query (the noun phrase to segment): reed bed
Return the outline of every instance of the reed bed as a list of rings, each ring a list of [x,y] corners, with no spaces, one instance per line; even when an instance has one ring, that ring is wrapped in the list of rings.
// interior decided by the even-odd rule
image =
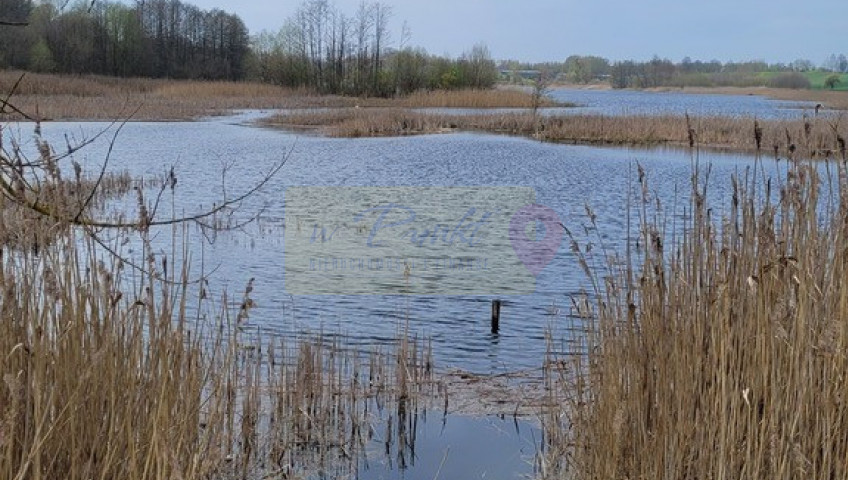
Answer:
[[[50,213],[67,218],[73,218],[82,212],[103,208],[108,200],[124,196],[142,183],[131,178],[127,173],[108,173],[98,180],[90,177],[85,177],[74,180],[62,180],[45,184],[26,194],[30,202],[54,206]],[[66,230],[68,225],[53,221],[47,216],[17,202],[0,196],[0,248],[29,249],[36,250],[53,242],[57,235]]]
[[[338,342],[299,342],[292,346],[282,342],[269,348],[269,431],[271,435],[257,438],[262,441],[262,450],[267,458],[273,459],[275,471],[302,474],[333,471],[335,477],[355,478],[361,461],[366,461],[370,450],[377,446],[393,459],[409,462],[414,454],[418,415],[427,409],[442,390],[434,375],[431,349],[427,343],[418,341],[399,332],[397,343],[390,353],[376,348],[367,353],[341,349]],[[252,410],[261,409],[259,401]]]
[[[347,109],[330,109],[312,112],[300,112],[278,115],[261,121],[263,125],[297,129],[316,129],[329,136],[354,138],[359,137],[394,136],[435,133],[449,131],[459,128],[459,123],[451,122],[452,116],[442,116],[391,108],[349,108]]]
[[[465,89],[467,90],[451,90],[419,91],[398,99],[395,106],[411,108],[524,108],[529,109],[533,108],[534,100],[532,93],[516,89],[501,89],[479,90]],[[547,97],[537,106],[544,107],[559,106],[564,107],[575,105],[558,103]]]
[[[44,120],[111,120],[124,118],[132,114],[132,120],[187,120],[204,116],[224,114],[236,109],[279,109],[376,107],[397,108],[402,107],[529,108],[532,104],[532,95],[526,92],[505,89],[417,92],[405,97],[389,98],[363,98],[328,95],[319,95],[307,89],[288,88],[254,82],[175,80],[136,78],[120,78],[90,75],[61,75],[26,73],[18,71],[0,71],[0,91],[10,92],[14,89],[16,107],[33,118]],[[19,120],[25,118],[13,109],[4,108],[0,113],[0,120]],[[553,101],[545,100],[544,105],[553,106]]]
[[[23,158],[19,144],[13,142],[12,149],[5,149],[0,137],[0,248],[32,249],[37,252],[39,248],[50,243],[58,236],[67,232],[69,225],[54,218],[71,219],[86,215],[95,210],[103,209],[107,201],[126,195],[131,189],[145,186],[145,182],[133,180],[127,172],[106,172],[96,177],[84,173],[81,165],[71,158],[72,145],[67,145],[68,153],[58,155],[40,136],[38,126],[36,132],[37,158]],[[60,163],[68,163],[72,173],[63,173]]]
[[[418,411],[435,388],[431,350],[427,343],[408,337],[401,330],[393,348],[358,353],[313,336],[288,343],[251,334],[250,320],[252,281],[234,307],[227,295],[218,297],[205,290],[202,272],[194,277],[187,263],[174,264],[160,249],[152,247],[150,236],[169,232],[152,231],[145,213],[154,209],[144,198],[144,188],[137,188],[139,220],[135,227],[102,233],[73,219],[84,205],[87,219],[98,203],[79,203],[90,194],[88,178],[76,167],[73,179],[63,180],[62,167],[71,159],[55,156],[47,145],[40,143],[41,158],[29,162],[16,149],[0,149],[4,207],[0,237],[11,238],[23,226],[42,240],[37,249],[7,241],[0,252],[0,479],[163,479],[296,478],[330,470],[354,472],[358,461],[371,453],[364,446],[381,427],[386,454],[410,455]],[[133,183],[125,177],[102,179],[97,191],[121,194]],[[187,258],[184,227],[170,227],[178,257]],[[135,255],[125,251],[131,243],[141,245]],[[37,170],[36,175],[20,176],[21,169]],[[41,214],[37,222],[23,216]],[[23,178],[39,180],[24,185]],[[15,225],[9,219],[22,216]]]
[[[319,97],[305,90],[292,89],[251,82],[200,81],[110,77],[90,75],[54,75],[27,73],[16,71],[0,71],[0,91],[12,92],[14,87],[14,106],[34,119],[49,120],[69,119],[84,120],[112,120],[125,118],[131,115],[133,120],[186,120],[204,116],[223,114],[236,109],[249,109],[318,107],[337,102],[333,97]],[[6,107],[0,115],[0,120],[20,120],[25,116]]]
[[[304,102],[293,103],[287,97],[235,97],[215,98],[209,97],[200,99],[160,97],[154,93],[99,97],[81,97],[70,95],[55,95],[51,96],[37,95],[23,95],[15,98],[15,105],[30,117],[44,121],[72,120],[77,121],[108,121],[119,120],[140,121],[186,121],[208,116],[225,115],[235,110],[246,109],[261,109],[292,108]],[[16,113],[7,112],[0,115],[0,120],[12,121],[23,120],[23,116]]]
[[[62,75],[33,73],[14,70],[0,70],[0,92],[12,92],[16,95],[37,95],[48,96],[67,95],[81,97],[90,97],[124,95],[130,93],[143,93],[150,92],[167,82],[163,80],[140,78],[123,78],[93,75]]]
[[[539,463],[545,478],[602,479],[813,478],[848,479],[848,355],[848,198],[848,164],[844,153],[823,164],[791,160],[779,178],[765,179],[756,166],[732,178],[732,198],[721,219],[710,209],[705,179],[709,172],[693,167],[692,199],[683,216],[665,209],[652,197],[647,172],[637,169],[641,194],[631,203],[635,224],[641,225],[629,253],[595,269],[582,246],[574,245],[575,255],[595,287],[576,303],[586,323],[585,355],[568,358],[552,358],[548,365],[551,400],[561,405],[543,415],[547,451]],[[589,229],[600,228],[592,220]]]
[[[354,108],[292,113],[279,115],[263,120],[263,124],[287,128],[314,128],[329,136],[340,137],[388,136],[441,133],[461,130],[525,136],[553,142],[608,145],[701,147],[715,149],[754,152],[759,151],[796,157],[824,158],[838,154],[844,149],[844,139],[848,134],[848,123],[839,118],[812,116],[797,120],[758,120],[751,118],[655,116],[613,116],[591,115],[546,116],[529,113],[466,115],[424,113],[405,109],[358,109]]]

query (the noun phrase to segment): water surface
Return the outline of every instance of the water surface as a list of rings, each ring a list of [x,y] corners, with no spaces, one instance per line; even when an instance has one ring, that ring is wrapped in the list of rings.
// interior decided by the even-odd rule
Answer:
[[[660,201],[669,229],[679,228],[686,207],[693,161],[711,165],[710,190],[716,208],[729,203],[728,178],[754,166],[752,157],[705,152],[696,157],[680,150],[602,148],[548,144],[522,138],[467,133],[396,138],[332,139],[242,125],[243,116],[182,123],[129,123],[117,137],[109,168],[129,170],[133,175],[159,176],[173,166],[178,180],[176,191],[166,193],[160,213],[194,213],[251,188],[277,162],[287,159],[284,167],[262,192],[244,202],[236,218],[260,214],[260,220],[238,231],[204,234],[196,227],[189,228],[194,272],[211,271],[210,292],[228,291],[236,305],[249,279],[255,278],[252,296],[256,304],[246,328],[290,336],[317,332],[344,337],[350,344],[364,348],[393,341],[399,331],[432,338],[436,364],[443,368],[455,367],[481,373],[540,367],[546,348],[546,331],[553,330],[559,351],[574,349],[572,329],[580,326],[571,309],[572,299],[589,285],[566,239],[554,259],[540,274],[533,295],[504,295],[499,336],[490,334],[490,295],[470,295],[460,286],[449,296],[404,296],[399,285],[386,284],[382,295],[336,296],[289,295],[285,286],[283,236],[285,188],[292,186],[522,186],[535,188],[537,202],[552,208],[575,236],[592,264],[602,266],[608,253],[622,252],[635,231],[635,219],[627,219],[628,191],[636,191],[637,163],[647,171],[652,202]],[[61,147],[66,133],[78,138],[89,137],[106,124],[56,122],[43,125],[45,136]],[[75,156],[90,169],[97,168],[104,158],[110,137],[104,136]],[[30,125],[14,127],[25,149],[32,149]],[[154,237],[162,254],[171,255],[169,230]],[[599,229],[592,228],[586,206],[595,216]],[[762,164],[769,172],[778,167],[768,159]],[[134,198],[117,208],[134,210]]]
[[[762,119],[800,119],[805,114],[810,116],[814,115],[816,102],[778,100],[758,95],[696,94],[670,91],[666,92],[657,92],[634,90],[613,90],[567,89],[555,88],[550,90],[549,96],[559,101],[575,103],[581,107],[573,109],[564,109],[571,113],[600,114],[617,116],[624,115],[679,115],[745,117],[754,117]]]

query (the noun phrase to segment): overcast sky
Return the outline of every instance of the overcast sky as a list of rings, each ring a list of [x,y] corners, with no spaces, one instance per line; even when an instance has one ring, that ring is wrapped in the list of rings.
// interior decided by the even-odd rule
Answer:
[[[572,54],[592,54],[614,59],[648,59],[655,55],[677,61],[688,55],[694,59],[790,61],[805,57],[819,65],[832,53],[848,53],[845,35],[848,30],[848,0],[399,0],[384,0],[391,7],[393,40],[398,41],[403,21],[407,22],[411,30],[411,44],[424,47],[429,53],[457,55],[479,42],[486,43],[496,59],[517,59],[530,61],[561,60]],[[205,9],[218,8],[239,14],[253,34],[263,29],[277,30],[299,5],[300,0],[247,0],[238,2],[221,0],[184,0]],[[339,10],[353,15],[361,0],[330,0]]]

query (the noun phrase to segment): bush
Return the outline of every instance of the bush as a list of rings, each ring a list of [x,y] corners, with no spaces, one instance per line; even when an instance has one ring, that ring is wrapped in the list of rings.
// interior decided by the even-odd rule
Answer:
[[[840,76],[839,74],[832,74],[825,79],[824,84],[825,87],[830,89],[834,89],[835,87],[841,83]]]
[[[780,73],[769,80],[768,86],[775,88],[806,89],[811,88],[811,84],[808,78],[803,74],[796,72],[787,72],[785,73]]]

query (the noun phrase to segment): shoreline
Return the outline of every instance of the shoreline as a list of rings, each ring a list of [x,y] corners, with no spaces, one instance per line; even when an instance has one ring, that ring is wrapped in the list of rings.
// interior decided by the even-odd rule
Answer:
[[[714,87],[680,87],[668,86],[644,88],[632,88],[614,89],[611,85],[602,83],[579,84],[567,83],[551,83],[549,89],[596,91],[625,91],[659,93],[679,93],[697,95],[716,95],[759,96],[775,100],[790,101],[803,101],[821,103],[825,108],[835,110],[848,110],[848,91],[816,89],[800,89],[778,88],[761,86],[749,87],[718,86]],[[495,88],[532,91],[532,87],[527,86],[502,84]]]
[[[4,98],[0,121],[80,121],[128,119],[132,121],[187,121],[210,116],[225,115],[236,110],[282,109],[357,108],[375,107],[390,108],[469,108],[482,109],[550,107],[571,107],[575,105],[550,99],[535,100],[531,93],[505,89],[420,91],[403,97],[389,98],[325,95],[303,88],[290,88],[252,82],[241,82],[174,80],[38,74],[18,71],[0,70],[0,92],[14,92],[6,106]]]
[[[848,127],[821,117],[793,120],[759,120],[752,118],[661,116],[610,116],[587,114],[548,116],[525,113],[458,115],[416,112],[408,109],[388,109],[361,111],[364,109],[337,109],[332,111],[280,114],[253,122],[263,127],[302,131],[338,138],[383,137],[470,132],[515,136],[555,143],[596,146],[703,148],[730,153],[756,153],[793,158],[821,159],[845,156],[845,139],[848,135]]]

